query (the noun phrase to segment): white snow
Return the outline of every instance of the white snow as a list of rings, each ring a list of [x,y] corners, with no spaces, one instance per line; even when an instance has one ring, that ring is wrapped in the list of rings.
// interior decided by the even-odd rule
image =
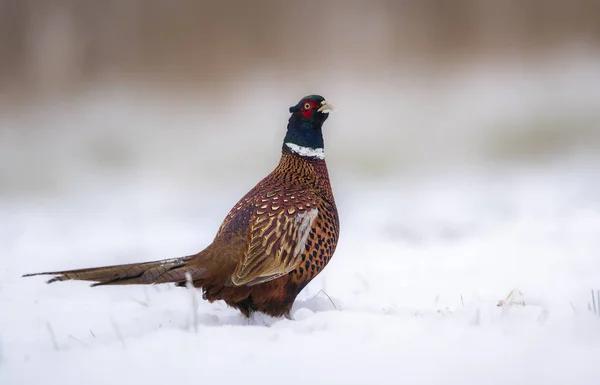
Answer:
[[[194,382],[205,383],[285,383],[480,384],[597,384],[600,378],[597,365],[600,354],[600,318],[588,310],[591,288],[600,289],[600,183],[594,169],[559,168],[501,173],[426,177],[364,188],[337,186],[342,226],[341,243],[329,267],[301,294],[293,310],[294,321],[257,316],[249,322],[221,303],[209,304],[197,296],[197,331],[190,325],[194,313],[188,290],[169,286],[89,288],[87,283],[72,282],[45,284],[43,278],[19,278],[27,272],[140,261],[194,252],[208,243],[223,216],[227,202],[207,186],[204,198],[218,200],[198,205],[197,196],[173,196],[156,185],[146,204],[129,206],[127,197],[144,194],[133,186],[116,187],[109,200],[101,201],[92,191],[76,198],[2,204],[2,261],[0,283],[0,384],[77,384]],[[525,305],[496,306],[514,289],[520,290]]]
[[[446,94],[424,92],[411,104],[414,89],[353,86],[361,95],[331,85],[323,92],[343,105],[343,111],[360,111],[366,99],[379,109],[368,114],[341,114],[327,122],[328,164],[341,219],[341,240],[331,263],[300,295],[292,311],[294,321],[258,316],[249,321],[222,303],[208,304],[196,292],[168,285],[89,288],[88,282],[45,283],[46,277],[20,278],[26,273],[175,258],[194,253],[208,245],[225,215],[242,195],[277,164],[282,136],[272,134],[285,125],[287,102],[264,100],[253,91],[253,100],[280,106],[280,115],[262,114],[242,95],[239,102],[229,98],[239,114],[209,113],[207,104],[191,102],[189,108],[177,103],[164,110],[146,93],[136,109],[136,98],[108,92],[91,101],[82,99],[83,108],[26,114],[13,128],[0,131],[0,327],[0,385],[37,384],[59,385],[154,384],[327,384],[596,385],[600,383],[600,316],[589,310],[592,290],[600,289],[600,159],[582,156],[555,162],[489,164],[477,161],[509,128],[516,132],[521,121],[547,110],[570,117],[589,116],[592,126],[599,97],[600,71],[595,68],[584,80],[553,72],[540,85],[555,85],[558,92],[527,85],[528,74],[514,83],[511,77],[482,76],[470,82],[450,85]],[[413,167],[421,158],[435,164],[456,159],[451,153],[464,155],[467,160],[434,173]],[[33,139],[18,130],[23,124],[38,128]],[[264,88],[273,99],[283,97],[273,89]],[[583,139],[588,131],[581,128],[572,138]],[[248,146],[265,149],[245,156]],[[290,90],[287,100],[306,93]],[[256,130],[248,130],[247,121],[256,122]]]

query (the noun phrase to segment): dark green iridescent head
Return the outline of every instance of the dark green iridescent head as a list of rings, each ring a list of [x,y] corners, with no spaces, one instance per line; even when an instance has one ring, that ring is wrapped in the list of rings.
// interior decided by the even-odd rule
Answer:
[[[289,119],[287,129],[287,133],[285,137],[283,146],[289,150],[290,146],[285,145],[291,143],[291,147],[298,146],[308,150],[313,149],[323,149],[323,144],[322,126],[325,121],[334,107],[326,102],[322,96],[318,95],[310,95],[301,99],[296,105],[289,108],[289,112],[292,114]],[[308,151],[309,155],[312,152]]]

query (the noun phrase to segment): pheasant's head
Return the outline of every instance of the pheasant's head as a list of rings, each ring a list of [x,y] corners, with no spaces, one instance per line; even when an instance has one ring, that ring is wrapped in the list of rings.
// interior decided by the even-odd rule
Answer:
[[[330,104],[320,95],[310,95],[301,99],[296,105],[289,108],[290,115],[286,136],[284,140],[284,147],[285,149],[304,157],[324,159],[323,146],[322,125],[328,117],[330,112],[336,109]]]
[[[334,110],[334,107],[327,102],[321,95],[311,95],[303,98],[294,106],[289,108],[289,112],[293,114],[291,118],[296,117],[301,120],[314,125],[320,127],[327,118],[330,112]]]

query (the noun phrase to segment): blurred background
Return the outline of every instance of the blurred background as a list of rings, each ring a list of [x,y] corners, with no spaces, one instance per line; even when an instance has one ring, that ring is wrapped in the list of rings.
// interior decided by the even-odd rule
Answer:
[[[287,108],[307,94],[320,93],[339,108],[325,126],[326,153],[338,199],[349,216],[360,189],[402,191],[424,175],[433,175],[463,186],[470,186],[458,176],[474,172],[489,179],[503,172],[516,173],[561,165],[564,175],[583,169],[595,173],[600,140],[600,2],[589,0],[536,0],[320,1],[286,2],[278,1],[46,0],[0,0],[0,194],[3,210],[23,219],[24,208],[31,208],[34,219],[51,199],[74,223],[94,206],[115,220],[134,207],[130,217],[175,216],[187,211],[216,223],[238,198],[277,164],[288,116]],[[154,230],[137,229],[151,239]]]
[[[277,160],[288,117],[287,108],[306,94],[321,93],[340,110],[326,125],[326,147],[336,178],[393,178],[406,173],[511,163],[551,162],[566,156],[594,155],[600,147],[600,1],[588,0],[548,0],[308,1],[299,2],[266,1],[58,0],[0,0],[0,195],[44,195],[76,188],[103,177],[146,178],[179,188],[251,183],[268,171]]]
[[[0,194],[45,194],[75,185],[90,177],[145,174],[170,185],[205,185],[208,177],[223,183],[255,169],[248,182],[267,171],[276,162],[287,119],[287,108],[305,94],[319,93],[339,106],[340,112],[327,123],[326,146],[338,176],[380,178],[417,170],[516,162],[547,162],[568,154],[595,154],[600,145],[600,2],[591,0],[540,0],[320,1],[246,1],[76,0],[0,0]]]

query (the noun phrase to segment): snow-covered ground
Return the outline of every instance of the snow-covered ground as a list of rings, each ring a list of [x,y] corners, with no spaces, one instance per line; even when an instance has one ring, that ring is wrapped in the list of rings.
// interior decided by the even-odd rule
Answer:
[[[300,295],[293,311],[294,321],[257,316],[249,322],[222,303],[209,304],[188,290],[170,286],[90,287],[84,282],[45,283],[46,277],[20,278],[26,273],[152,260],[195,253],[209,243],[230,206],[276,163],[289,99],[305,92],[291,89],[288,96],[273,91],[263,104],[245,103],[270,93],[245,94],[209,112],[193,98],[189,105],[153,103],[150,96],[106,92],[3,120],[0,138],[0,385],[160,383],[245,384],[540,384],[599,385],[600,319],[591,306],[591,290],[600,290],[600,159],[575,149],[574,156],[538,158],[536,162],[477,162],[506,134],[522,134],[522,128],[550,110],[549,122],[573,122],[573,135],[554,137],[557,152],[567,138],[593,154],[597,135],[600,66],[589,66],[590,70],[537,72],[519,77],[479,75],[434,93],[393,84],[359,87],[360,94],[324,83],[325,95],[346,108],[328,122],[326,149],[341,218],[341,240],[332,262]],[[547,124],[541,118],[542,134],[531,139],[534,148],[546,137]]]
[[[592,289],[600,289],[600,179],[595,168],[562,165],[540,170],[519,169],[496,173],[434,176],[359,187],[338,187],[343,234],[336,255],[324,272],[302,292],[293,310],[294,321],[256,317],[249,323],[222,303],[208,304],[186,290],[169,286],[88,288],[87,283],[70,282],[46,285],[43,278],[19,278],[26,272],[148,260],[191,253],[207,245],[230,203],[208,187],[200,199],[156,186],[124,187],[53,200],[4,203],[1,208],[2,265],[0,272],[0,384],[62,383],[77,384],[192,382],[207,383],[303,383],[520,384],[599,384],[598,362],[600,354],[600,318],[588,310]],[[514,305],[496,306],[515,288]]]

